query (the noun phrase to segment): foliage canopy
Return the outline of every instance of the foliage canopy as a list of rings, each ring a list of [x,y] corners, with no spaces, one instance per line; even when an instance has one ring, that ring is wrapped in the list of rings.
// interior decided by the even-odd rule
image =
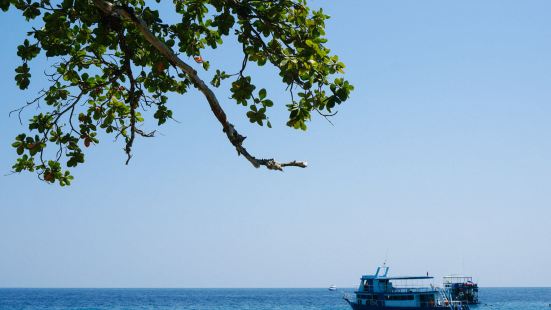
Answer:
[[[30,65],[32,60],[41,54],[56,60],[52,68],[46,71],[49,87],[40,91],[37,97],[16,111],[20,113],[28,106],[40,105],[39,112],[28,121],[29,132],[18,135],[12,145],[19,156],[12,169],[17,172],[26,171],[36,172],[43,181],[68,185],[73,178],[68,170],[84,162],[84,150],[99,141],[97,132],[102,131],[124,139],[129,161],[135,137],[153,137],[156,131],[143,131],[143,123],[153,122],[160,126],[173,117],[167,97],[168,93],[184,94],[194,87],[203,93],[214,115],[235,149],[254,165],[279,170],[286,166],[306,167],[305,163],[296,161],[280,163],[272,159],[257,159],[243,147],[243,138],[228,120],[213,90],[224,85],[227,79],[233,101],[247,108],[246,116],[250,122],[271,127],[266,111],[274,105],[265,88],[258,88],[246,71],[249,62],[261,66],[270,63],[277,71],[290,94],[288,127],[305,130],[313,112],[329,117],[336,106],[347,100],[353,88],[341,75],[345,66],[325,45],[325,22],[328,18],[321,9],[311,10],[305,0],[174,0],[172,7],[182,20],[176,23],[164,23],[153,1],[136,0],[118,1],[90,0],[37,1],[25,0],[0,0],[0,10],[17,9],[25,19],[41,25],[30,29],[17,51],[22,63],[15,69],[15,81],[21,90],[27,89],[31,81]],[[208,86],[187,62],[193,61],[201,64],[204,70],[210,70],[208,61],[202,60],[201,53],[206,48],[216,49],[226,39],[237,39],[242,49],[243,59],[238,72],[230,73],[214,68],[214,77]]]

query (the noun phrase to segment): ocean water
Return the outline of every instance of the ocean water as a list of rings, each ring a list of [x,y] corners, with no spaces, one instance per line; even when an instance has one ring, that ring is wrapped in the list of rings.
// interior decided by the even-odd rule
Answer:
[[[352,293],[352,289],[347,289],[331,292],[326,289],[0,289],[0,309],[4,310],[21,309],[33,310],[38,309],[76,309],[80,310],[105,309],[198,309],[220,310],[233,309],[278,309],[282,310],[317,309],[351,309],[342,298],[344,292]],[[472,308],[477,310],[496,309],[534,310],[539,309],[551,310],[551,288],[481,288],[479,294],[482,304]]]

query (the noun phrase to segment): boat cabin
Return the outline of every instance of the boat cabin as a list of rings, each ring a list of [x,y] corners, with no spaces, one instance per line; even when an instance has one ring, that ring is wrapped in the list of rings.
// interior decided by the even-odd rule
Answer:
[[[355,291],[357,304],[371,306],[389,308],[397,307],[414,308],[431,308],[439,306],[439,290],[429,283],[434,277],[424,276],[390,277],[388,275],[389,267],[378,267],[375,275],[366,275],[362,276],[359,288]]]

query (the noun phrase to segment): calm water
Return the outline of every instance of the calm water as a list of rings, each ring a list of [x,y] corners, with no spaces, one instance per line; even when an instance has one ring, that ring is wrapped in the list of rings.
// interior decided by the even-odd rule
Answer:
[[[350,309],[342,298],[343,292],[352,290],[340,290],[336,292],[330,292],[325,289],[0,289],[0,309],[81,309],[210,309],[214,310],[225,309],[279,309],[283,310],[292,309]],[[481,288],[479,296],[483,303],[474,309],[480,310],[493,309],[512,309],[521,310],[544,309],[551,310],[551,288]]]

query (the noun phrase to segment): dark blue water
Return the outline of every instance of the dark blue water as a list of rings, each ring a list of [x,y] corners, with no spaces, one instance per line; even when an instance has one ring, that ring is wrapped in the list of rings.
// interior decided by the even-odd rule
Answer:
[[[21,309],[87,309],[210,309],[214,310],[229,309],[279,309],[283,310],[314,309],[350,309],[342,298],[343,292],[352,290],[342,290],[335,292],[331,292],[325,289],[0,289],[0,309],[4,310]],[[477,310],[494,309],[504,309],[529,310],[544,309],[551,310],[551,288],[481,288],[479,296],[482,304],[476,307]]]

